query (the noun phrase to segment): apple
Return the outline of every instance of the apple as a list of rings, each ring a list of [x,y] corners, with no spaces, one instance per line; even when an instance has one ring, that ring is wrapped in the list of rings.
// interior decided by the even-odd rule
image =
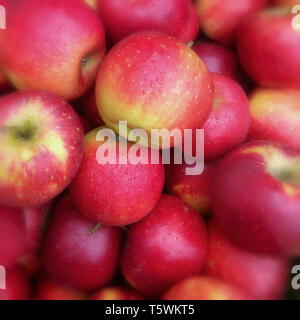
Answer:
[[[10,84],[3,70],[0,67],[0,93],[4,93],[5,92],[10,88]]]
[[[83,216],[74,206],[68,194],[62,198],[57,205],[54,211],[54,215],[46,234],[43,249],[43,263],[45,271],[54,279],[65,284],[81,290],[96,290],[106,285],[113,277],[116,271],[118,264],[122,241],[122,229],[115,227],[98,226],[95,222]]]
[[[131,163],[130,154],[131,143],[127,143],[124,139],[117,141],[115,147],[113,141],[97,141],[97,134],[101,127],[90,132],[85,138],[84,154],[79,171],[69,187],[70,193],[73,200],[79,211],[91,219],[105,225],[123,226],[134,223],[140,220],[150,213],[158,201],[163,190],[165,174],[163,163],[151,164],[151,158],[150,149],[141,146],[140,163]],[[108,143],[116,152],[116,164],[98,162],[98,149]],[[119,152],[120,146],[125,149],[125,153]],[[109,155],[113,161],[112,155]],[[127,160],[127,164],[123,163]]]
[[[252,94],[250,98],[250,104],[252,120],[249,135],[250,140],[273,140],[288,144],[296,150],[300,151],[300,90],[286,89],[275,89],[257,88]]]
[[[195,7],[193,3],[191,2],[189,2],[190,9],[189,10],[189,19],[186,28],[184,32],[180,37],[180,40],[186,43],[188,43],[195,40],[197,37],[199,32],[200,26],[198,15]],[[191,0],[187,0],[189,1]]]
[[[165,300],[248,300],[249,298],[247,295],[238,289],[218,279],[212,277],[204,276],[195,276],[183,280],[176,284],[167,291],[164,295],[162,299]]]
[[[261,10],[268,4],[268,0],[241,0],[237,1],[227,0],[196,0],[195,2],[200,21],[200,27],[204,33],[215,41],[228,45],[232,45],[235,43],[237,31],[241,23],[251,14]]]
[[[25,243],[25,222],[24,215],[21,209],[15,208],[17,209],[0,206],[0,265],[6,268],[10,268],[16,265],[18,260],[24,252],[25,248],[24,241]]]
[[[121,287],[108,287],[104,288],[92,295],[91,300],[144,300],[144,298],[138,293],[131,289],[129,289]]]
[[[292,22],[293,16],[288,8],[273,8],[254,15],[245,21],[240,28],[237,41],[238,54],[242,65],[246,71],[255,82],[261,86],[273,88],[300,88],[300,62],[298,53],[300,50],[300,33],[292,28]]]
[[[245,92],[238,83],[224,76],[217,74],[213,74],[213,78],[215,87],[215,95],[213,109],[203,127],[204,131],[204,154],[205,160],[210,161],[215,160],[219,158],[231,149],[244,142],[247,138],[250,127],[251,117],[249,101]],[[193,154],[195,153],[197,140],[196,139],[195,132],[193,132],[192,146]],[[186,152],[187,156],[191,156],[190,152]]]
[[[162,195],[162,196],[155,208],[147,217],[130,227],[127,240],[121,258],[121,268],[124,276],[130,285],[146,296],[157,297],[163,293],[166,289],[178,281],[189,276],[200,274],[205,264],[207,247],[207,236],[205,223],[199,214],[191,207],[184,203],[181,199],[168,195]]]
[[[30,298],[30,290],[29,281],[20,268],[15,268],[6,272],[6,289],[0,289],[0,300],[29,300]]]
[[[67,187],[78,170],[82,155],[83,139],[82,128],[78,117],[69,104],[60,98],[46,92],[36,91],[19,91],[0,98],[0,157],[1,161],[0,176],[0,203],[7,206],[22,207],[30,207],[39,206],[54,198]]]
[[[144,31],[155,31],[164,33],[182,40],[195,40],[186,36],[192,31],[191,25],[195,25],[194,10],[195,10],[190,0],[151,0],[143,1],[121,0],[98,0],[98,9],[106,30],[109,39],[112,43],[116,43],[128,36],[134,33]],[[197,36],[196,31],[193,36]]]
[[[84,0],[84,2],[88,4],[90,6],[95,10],[97,10],[98,6],[98,1],[100,0]]]
[[[96,100],[101,117],[108,126],[118,131],[119,121],[126,120],[129,128],[133,129],[137,128],[145,130],[150,137],[151,129],[166,129],[170,131],[177,128],[181,133],[185,129],[195,129],[201,127],[209,116],[214,98],[214,87],[212,77],[201,60],[192,49],[183,43],[164,34],[152,32],[133,34],[120,42],[109,52],[100,68],[96,86]],[[165,143],[160,144],[153,142],[152,147],[166,147]],[[148,141],[141,139],[139,143],[148,145]],[[173,140],[169,147],[175,145]]]
[[[82,292],[67,286],[61,284],[56,282],[51,279],[47,278],[43,278],[45,279],[40,280],[37,286],[36,292],[35,295],[35,300],[83,300],[86,298],[86,294]]]
[[[95,94],[95,88],[93,88],[87,92],[81,99],[81,109],[83,113],[87,118],[93,126],[100,126],[104,125],[104,123],[98,111]]]
[[[300,5],[299,0],[273,0],[273,4],[279,6],[287,6],[292,7],[296,5]]]
[[[95,80],[99,65],[105,53],[105,37],[103,25],[97,13],[83,2],[70,0],[28,0],[17,2],[12,13],[7,17],[7,29],[1,32],[0,41],[1,50],[0,55],[1,62],[11,82],[19,89],[32,89],[48,91],[69,100],[75,99],[85,93]]]
[[[226,282],[239,288],[254,299],[267,300],[282,299],[284,295],[287,283],[287,276],[289,272],[289,265],[288,260],[276,257],[266,255],[258,254],[243,250],[234,244],[223,235],[220,231],[214,220],[209,222],[208,231],[208,255],[205,268],[205,274],[214,277],[221,279]]]
[[[196,42],[192,48],[203,61],[210,72],[217,73],[228,77],[235,81],[239,81],[239,66],[237,57],[234,52],[230,49],[221,45],[215,43],[209,42]]]
[[[214,172],[215,172],[215,163],[206,163],[204,169],[203,173],[200,175],[186,175],[186,168],[191,166],[185,163],[181,164],[174,164],[174,162],[169,165],[166,165],[166,189],[167,193],[176,196],[180,198],[196,210],[203,216],[207,216],[211,214],[211,205],[213,192],[212,188]]]
[[[288,256],[300,254],[300,153],[283,144],[267,141],[254,141],[242,145],[225,156],[218,165],[218,169],[214,181],[214,191],[213,212],[220,230],[232,241],[243,248],[260,253]]]

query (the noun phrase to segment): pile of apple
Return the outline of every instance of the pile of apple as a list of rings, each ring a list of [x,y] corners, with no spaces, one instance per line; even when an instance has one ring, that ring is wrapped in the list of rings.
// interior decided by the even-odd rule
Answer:
[[[0,30],[0,264],[6,269],[6,290],[0,289],[0,299],[44,299],[49,300],[72,299],[120,300],[125,299],[283,299],[286,291],[291,259],[300,255],[300,20],[297,28],[293,28],[292,7],[300,1],[234,0],[85,0],[0,0],[6,11],[6,30]],[[141,152],[141,162],[122,164],[133,142],[125,144],[125,153],[117,153],[117,164],[102,164],[97,161],[97,150],[104,142],[96,138],[99,127],[107,126],[126,138],[127,133],[118,131],[118,121],[127,121],[129,129],[143,129],[150,134],[152,129],[185,130],[204,129],[205,167],[202,175],[185,175],[190,164],[144,164],[150,153]],[[124,144],[125,139],[118,139],[117,145]]]

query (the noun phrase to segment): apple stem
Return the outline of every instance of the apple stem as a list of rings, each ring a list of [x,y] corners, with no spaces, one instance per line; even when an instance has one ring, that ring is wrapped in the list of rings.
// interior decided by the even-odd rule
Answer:
[[[189,41],[187,45],[189,48],[193,48],[191,47],[195,44],[194,43],[193,41]]]
[[[90,234],[88,235],[92,235],[100,228],[101,224],[102,223],[97,223],[95,226],[90,229],[88,233]]]

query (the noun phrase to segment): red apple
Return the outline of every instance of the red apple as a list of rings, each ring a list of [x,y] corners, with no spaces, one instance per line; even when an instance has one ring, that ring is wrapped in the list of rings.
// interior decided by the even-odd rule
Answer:
[[[208,229],[208,255],[205,270],[205,274],[221,279],[228,283],[237,287],[247,293],[254,299],[271,300],[283,298],[287,283],[287,276],[289,272],[289,264],[287,260],[281,258],[253,253],[241,249],[226,238],[220,231],[214,221],[210,221]]]
[[[194,275],[200,274],[204,266],[206,257],[207,243],[206,226],[202,218],[196,211],[179,199],[175,197],[163,194],[160,200],[150,215],[130,228],[128,236],[121,259],[121,265],[123,274],[129,283],[140,292],[151,297],[156,297],[163,293],[167,288],[183,278]]]
[[[214,85],[210,74],[201,60],[188,46],[181,42],[164,34],[149,32],[132,35],[125,39],[114,47],[106,57],[100,69],[96,87],[96,98],[99,111],[105,123],[110,127],[118,131],[119,120],[127,120],[129,129],[139,128],[146,130],[149,136],[151,129],[178,129],[181,133],[185,129],[195,129],[201,127],[208,117],[211,110],[214,94]],[[159,145],[153,141],[153,147],[167,147],[164,142]],[[148,140],[141,139],[139,143],[148,145]]]
[[[3,70],[0,67],[0,93],[6,92],[10,87],[10,84]]]
[[[100,126],[104,124],[103,120],[102,120],[97,107],[95,93],[95,88],[93,88],[87,92],[81,99],[81,108],[82,112],[86,115],[87,119],[95,126]]]
[[[247,295],[238,289],[222,281],[215,278],[204,276],[199,276],[195,277],[191,277],[181,281],[168,290],[165,294],[162,299],[165,300],[246,300],[250,298]]]
[[[85,217],[79,212],[75,208],[69,196],[65,196],[59,202],[55,210],[53,217],[46,235],[43,251],[43,261],[46,272],[55,279],[60,282],[64,283],[80,290],[95,290],[101,288],[111,280],[115,273],[118,264],[122,240],[122,232],[121,228],[100,226],[97,230],[94,222]]]
[[[144,298],[138,293],[130,289],[123,288],[121,287],[107,287],[102,289],[96,293],[90,298],[93,300],[144,300]]]
[[[211,214],[211,204],[213,192],[212,187],[212,182],[215,170],[215,164],[206,163],[204,169],[203,173],[200,175],[186,175],[186,168],[190,166],[185,163],[181,164],[173,164],[166,165],[166,189],[167,193],[176,196],[180,198],[196,210],[201,214],[206,216]]]
[[[189,19],[185,30],[183,34],[181,35],[180,40],[186,43],[190,43],[188,42],[193,41],[197,38],[199,32],[200,26],[198,15],[195,7],[193,3],[191,1],[190,3],[190,7],[189,11],[190,11],[189,15]],[[187,0],[189,1],[191,0]]]
[[[28,0],[17,2],[12,14],[7,17],[7,29],[1,32],[1,48],[0,57],[4,68],[11,82],[19,89],[32,89],[45,90],[61,96],[69,100],[79,97],[90,87],[96,77],[99,65],[105,53],[105,36],[102,22],[94,10],[81,1],[65,0]]]
[[[39,281],[35,295],[35,300],[82,300],[86,298],[86,296],[84,293],[77,290],[61,284],[57,283],[55,281],[46,278]]]
[[[243,23],[239,31],[237,44],[240,60],[242,65],[255,82],[262,86],[274,88],[284,88],[282,87],[300,88],[300,62],[299,58],[300,44],[300,33],[292,28],[292,20],[293,16],[288,8],[277,8],[267,10],[252,16]]]
[[[13,267],[24,252],[25,248],[25,222],[24,215],[21,209],[14,209],[0,206],[0,265],[6,267],[4,268],[9,268]]]
[[[100,223],[107,225],[121,226],[131,224],[140,220],[150,213],[159,199],[164,185],[164,167],[162,163],[156,164],[151,164],[151,158],[150,149],[141,146],[141,163],[131,163],[130,154],[131,143],[126,144],[124,140],[116,141],[116,148],[113,141],[103,142],[97,140],[97,133],[102,128],[98,128],[89,133],[85,138],[85,143],[84,154],[79,171],[69,187],[70,193],[74,202],[79,210],[88,217]],[[116,150],[116,164],[108,163],[98,162],[98,151],[101,146],[102,148],[105,143]],[[125,150],[125,154],[119,152],[120,144]],[[109,155],[110,159],[113,160],[113,156]],[[126,160],[128,164],[123,164]]]
[[[153,31],[162,32],[177,38],[186,40],[187,30],[190,26],[190,19],[194,19],[193,12],[191,9],[192,5],[190,0],[151,0],[143,1],[121,0],[98,0],[98,9],[105,26],[109,39],[114,43],[134,33],[144,31]]]
[[[200,21],[200,26],[203,32],[207,34],[211,38],[216,41],[228,45],[232,45],[235,41],[238,28],[243,20],[253,13],[261,10],[268,4],[267,0],[240,0],[236,1],[228,0],[196,0],[196,5]]]
[[[242,247],[257,252],[281,255],[295,255],[300,254],[300,153],[286,146],[278,143],[265,141],[255,142],[255,141],[243,145],[229,153],[219,164],[215,178],[214,191],[213,211],[220,229],[231,240]]]
[[[300,90],[282,89],[269,89],[259,88],[253,92],[250,98],[250,102],[252,121],[249,136],[250,140],[273,140],[288,144],[300,152]]]
[[[78,117],[69,104],[60,98],[49,93],[37,91],[19,91],[0,98],[0,159],[1,163],[0,172],[0,203],[9,206],[33,207],[41,205],[55,197],[65,189],[77,172],[82,156],[83,133]]]
[[[240,80],[238,74],[239,70],[238,60],[234,52],[230,49],[215,43],[207,42],[196,42],[192,48],[202,60],[205,64],[209,71],[223,75],[228,77],[236,81]]]
[[[30,288],[28,279],[26,277],[21,270],[21,269],[16,268],[16,269],[9,270],[6,274],[6,289],[0,289],[0,300],[26,300],[30,299]]]
[[[219,158],[231,149],[237,146],[246,140],[250,128],[251,116],[248,98],[241,86],[236,82],[224,76],[216,74],[213,74],[213,78],[215,86],[215,94],[213,110],[209,116],[203,127],[204,131],[204,155],[206,160],[215,160]],[[196,139],[195,132],[193,132],[193,138],[192,142],[193,146],[193,153],[196,151]]]

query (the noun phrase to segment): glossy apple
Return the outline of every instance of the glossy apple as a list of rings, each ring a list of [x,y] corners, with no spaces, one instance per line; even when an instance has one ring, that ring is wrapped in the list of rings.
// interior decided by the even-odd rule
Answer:
[[[180,39],[185,40],[188,34],[187,30],[190,26],[190,19],[194,19],[194,14],[190,0],[152,0],[142,1],[120,0],[98,0],[98,9],[108,35],[109,40],[115,43],[128,36],[134,33],[144,31],[154,31],[161,32]]]
[[[68,100],[74,99],[82,95],[90,86],[96,77],[99,65],[105,53],[105,38],[104,29],[100,18],[95,11],[81,1],[67,0],[27,0],[17,2],[12,13],[7,17],[7,29],[2,32],[0,38],[1,51],[0,56],[3,66],[11,82],[19,89],[30,89],[45,90],[63,97]]]
[[[105,285],[113,278],[118,264],[122,240],[122,231],[120,228],[100,226],[99,229],[95,228],[96,223],[83,216],[74,206],[68,194],[60,200],[56,208],[51,222],[46,234],[45,242],[43,248],[43,264],[46,271],[49,275],[58,281],[71,286],[80,290],[95,290],[99,289]]]
[[[144,298],[138,293],[131,289],[129,289],[121,287],[107,287],[102,289],[96,293],[92,295],[91,300],[144,300]]]
[[[169,289],[164,295],[162,299],[165,300],[246,300],[250,298],[247,295],[235,287],[233,287],[225,282],[215,278],[206,276],[194,276],[181,281]]]
[[[151,129],[178,129],[181,133],[185,129],[195,129],[201,127],[208,117],[211,110],[214,94],[214,85],[210,74],[201,60],[192,49],[180,41],[160,33],[147,32],[133,35],[120,42],[109,52],[100,68],[96,86],[96,99],[98,108],[102,118],[109,127],[118,130],[120,120],[127,120],[129,129],[139,128],[146,130],[149,136]],[[164,143],[159,145],[153,142],[153,147],[167,147]],[[148,140],[141,139],[139,143],[148,145]],[[171,147],[175,142],[171,141]],[[163,138],[167,134],[163,133]]]
[[[239,30],[237,44],[238,52],[241,63],[244,68],[254,81],[261,86],[273,88],[300,88],[300,62],[298,54],[300,50],[300,32],[293,29],[291,24],[293,16],[288,8],[273,8],[254,15],[245,21]]]
[[[252,120],[249,135],[250,140],[270,140],[277,141],[288,144],[300,152],[300,90],[282,89],[273,89],[257,88],[251,95],[250,100],[250,104]]]
[[[166,189],[167,193],[176,196],[180,198],[196,210],[202,215],[207,216],[211,214],[211,207],[213,192],[212,188],[213,182],[213,178],[215,171],[215,164],[205,163],[204,172],[200,175],[186,175],[186,168],[190,166],[185,163],[181,164],[173,164],[166,165]]]
[[[226,282],[239,288],[248,294],[254,299],[266,300],[283,299],[288,280],[289,266],[288,260],[276,257],[253,253],[242,249],[235,245],[222,234],[214,221],[210,221],[208,229],[208,255],[205,268],[205,274],[221,279]]]
[[[189,9],[189,17],[187,25],[184,32],[180,37],[180,40],[186,43],[188,43],[195,40],[197,37],[199,32],[200,26],[199,20],[196,8],[192,2],[190,2]],[[187,0],[189,1],[191,0]]]
[[[6,268],[10,268],[16,265],[18,260],[24,252],[25,248],[25,222],[24,215],[21,209],[14,209],[2,206],[0,206],[0,265]]]
[[[183,278],[201,273],[206,259],[207,241],[206,226],[200,215],[191,207],[184,203],[181,199],[167,195],[162,195],[160,200],[150,215],[130,228],[128,236],[121,259],[121,264],[122,272],[126,279],[135,289],[144,294],[153,297],[157,297],[161,294],[170,286]]]
[[[237,57],[234,52],[230,49],[221,45],[215,43],[209,42],[196,42],[192,48],[202,60],[205,64],[209,71],[215,73],[223,75],[228,77],[235,81],[239,81],[239,66]]]
[[[254,141],[240,146],[225,156],[219,164],[215,178],[214,191],[213,212],[221,231],[236,244],[242,247],[256,252],[289,256],[300,254],[300,155],[297,151],[279,143],[264,141],[258,142]]]
[[[69,104],[60,98],[49,93],[38,91],[19,91],[0,98],[0,157],[1,161],[0,174],[0,203],[10,206],[34,207],[46,203],[64,190],[68,185],[77,172],[82,156],[83,134],[81,125],[78,117]]]
[[[249,102],[246,93],[238,83],[224,76],[217,74],[213,74],[213,78],[215,87],[215,95],[213,109],[203,127],[204,131],[204,154],[205,160],[209,161],[218,159],[227,152],[245,141],[247,137],[250,128],[251,116]],[[196,149],[196,139],[195,132],[193,132],[192,149],[194,153]]]
[[[200,26],[203,32],[215,41],[228,45],[233,45],[236,39],[236,34],[241,22],[242,22],[251,14],[261,10],[268,4],[267,0],[240,0],[236,1],[228,0],[196,0],[195,3],[197,8],[200,21]]]
[[[63,285],[52,280],[52,279],[45,278],[41,280],[40,280],[37,286],[37,288],[35,294],[35,300],[81,300],[85,299],[87,295],[82,292],[79,291],[70,287]]]
[[[0,289],[0,300],[26,300],[30,299],[30,288],[29,281],[20,268],[16,268],[6,272],[6,289],[4,290]]]
[[[78,173],[72,182],[69,188],[71,196],[78,209],[86,216],[102,224],[108,225],[121,226],[131,224],[140,220],[150,213],[159,199],[164,185],[165,171],[162,163],[155,164],[151,164],[151,156],[150,149],[142,147],[145,152],[141,151],[140,163],[132,163],[130,157],[130,149],[133,144],[127,144],[122,140],[116,141],[116,147],[112,141],[105,142],[101,141],[97,141],[97,134],[99,130],[104,128],[98,128],[89,133],[85,138],[84,154]],[[108,163],[98,162],[98,152],[99,148],[104,146],[104,142],[116,151],[116,164]],[[119,152],[120,144],[125,150],[125,154]],[[113,155],[109,154],[109,158],[113,161]],[[123,164],[126,160],[128,164]]]

